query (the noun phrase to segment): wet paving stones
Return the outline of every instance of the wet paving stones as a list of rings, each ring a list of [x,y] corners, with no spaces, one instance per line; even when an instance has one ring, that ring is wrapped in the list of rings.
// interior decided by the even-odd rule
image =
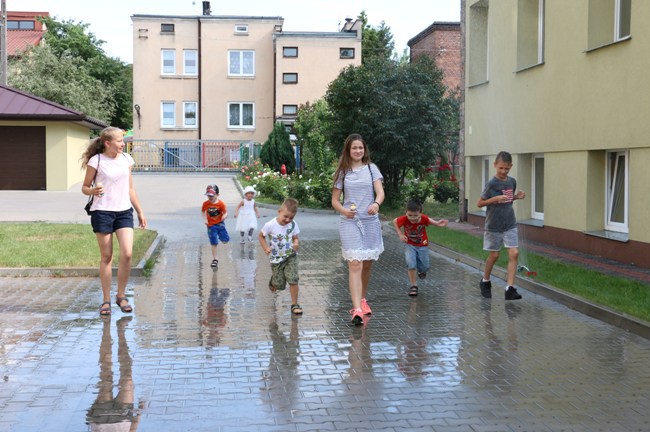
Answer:
[[[477,272],[433,253],[428,278],[420,283],[419,297],[409,297],[402,247],[388,226],[384,226],[386,250],[374,268],[368,300],[374,312],[363,327],[350,325],[347,275],[334,229],[319,230],[327,220],[335,225],[335,216],[301,214],[300,301],[305,315],[291,316],[289,291],[269,292],[270,265],[257,243],[219,245],[219,269],[210,268],[211,255],[203,232],[168,241],[150,278],[131,278],[127,292],[136,312],[123,315],[115,305],[110,319],[99,318],[100,288],[97,278],[0,278],[0,431],[95,431],[90,423],[132,422],[131,430],[148,431],[635,431],[650,430],[650,342],[521,289],[524,299],[507,303],[499,293],[504,283],[495,279],[491,301],[480,297]]]

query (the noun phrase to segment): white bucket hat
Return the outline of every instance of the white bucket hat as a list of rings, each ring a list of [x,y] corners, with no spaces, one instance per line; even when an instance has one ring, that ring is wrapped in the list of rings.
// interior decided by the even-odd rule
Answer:
[[[254,188],[252,187],[254,186],[246,186],[243,192],[244,194],[245,195],[252,192],[255,196],[256,192]]]

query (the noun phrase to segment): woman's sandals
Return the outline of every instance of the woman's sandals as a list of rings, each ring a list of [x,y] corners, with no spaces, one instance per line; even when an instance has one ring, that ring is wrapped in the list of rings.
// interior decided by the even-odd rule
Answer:
[[[133,311],[132,307],[128,302],[128,301],[126,297],[122,297],[118,296],[116,298],[116,305],[121,308],[119,309],[124,313],[130,313]],[[122,305],[123,302],[127,302],[125,305]]]

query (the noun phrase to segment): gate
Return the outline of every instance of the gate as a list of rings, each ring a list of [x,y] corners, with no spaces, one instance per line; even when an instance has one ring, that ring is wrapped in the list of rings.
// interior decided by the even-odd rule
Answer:
[[[259,157],[261,145],[252,141],[226,141],[204,140],[134,140],[128,143],[127,151],[135,160],[134,171],[184,172],[228,170],[239,167],[243,164],[249,164]]]

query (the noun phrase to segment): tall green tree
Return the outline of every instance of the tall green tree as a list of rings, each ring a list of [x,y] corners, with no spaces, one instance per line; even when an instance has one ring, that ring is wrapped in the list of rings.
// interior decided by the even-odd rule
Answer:
[[[445,102],[444,95],[445,88],[442,83],[442,73],[430,59],[424,59],[420,62],[399,64],[391,61],[376,61],[358,66],[349,66],[329,86],[325,98],[331,112],[331,126],[328,130],[329,142],[333,144],[338,155],[341,150],[346,136],[351,133],[360,133],[368,143],[372,160],[378,165],[384,176],[388,199],[394,199],[409,170],[419,171],[432,162],[437,154],[436,147],[447,135],[449,109]]]
[[[336,156],[327,143],[327,134],[326,129],[328,122],[328,110],[327,103],[322,99],[318,99],[315,103],[311,104],[308,102],[300,107],[298,113],[294,126],[297,142],[301,150],[302,160],[307,171],[318,174],[328,172],[331,168]]]
[[[67,55],[59,56],[55,55],[49,46],[45,45],[32,48],[29,53],[16,60],[12,61],[8,76],[8,83],[13,87],[82,112],[90,116],[107,122],[113,117],[116,107],[112,87],[106,85],[90,74],[86,65],[86,61],[81,58]]]
[[[390,29],[383,20],[377,28],[370,25],[366,12],[364,10],[359,14],[358,19],[363,22],[362,37],[362,64],[371,63],[377,60],[382,61],[390,60],[393,55],[394,47],[394,42],[392,33]]]
[[[269,166],[276,171],[280,171],[282,165],[284,164],[289,175],[294,171],[296,162],[292,145],[291,144],[289,134],[282,123],[277,121],[267,140],[263,145],[260,154],[260,161],[265,165]]]
[[[98,81],[100,86],[109,92],[109,97],[101,100],[107,101],[111,109],[104,110],[108,117],[96,117],[112,125],[126,129],[132,128],[132,66],[117,59],[106,56],[102,46],[105,42],[99,39],[92,33],[88,31],[89,25],[81,22],[77,23],[71,20],[61,22],[49,17],[42,17],[38,19],[46,25],[47,31],[44,36],[45,44],[48,48],[50,53],[62,62],[66,63],[72,60],[90,76]],[[52,96],[59,97],[57,92],[49,92],[50,98],[44,93],[34,93],[37,95],[82,111],[88,115],[97,116],[81,107],[88,106],[87,102],[81,100],[77,101],[78,92],[73,93],[75,97],[51,99]],[[72,83],[59,82],[56,87],[64,87]],[[33,54],[27,54],[15,62],[29,61],[24,58]],[[29,73],[21,68],[25,80]],[[31,89],[39,89],[38,85],[32,84]],[[32,53],[36,51],[41,47],[34,47]],[[51,83],[52,77],[44,77]],[[14,85],[18,88],[26,91],[30,90]]]

